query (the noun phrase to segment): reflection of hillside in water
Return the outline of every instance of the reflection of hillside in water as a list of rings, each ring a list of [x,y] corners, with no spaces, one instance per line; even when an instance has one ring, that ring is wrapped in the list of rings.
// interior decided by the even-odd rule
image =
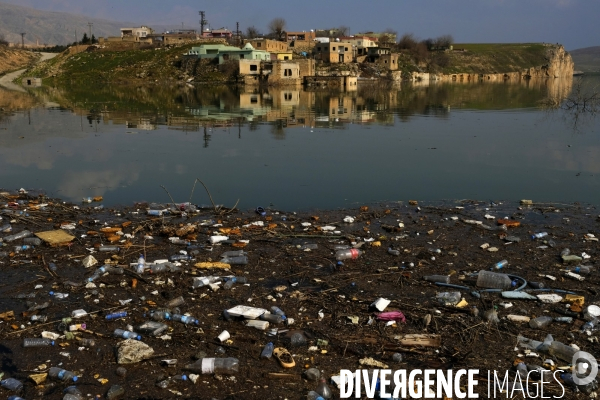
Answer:
[[[243,125],[272,124],[276,132],[295,126],[305,126],[327,128],[341,128],[350,123],[393,125],[397,114],[401,121],[416,115],[446,118],[451,109],[494,110],[536,108],[543,99],[564,99],[571,90],[572,80],[549,79],[523,81],[519,83],[459,83],[405,84],[395,87],[373,84],[362,85],[356,92],[308,91],[300,89],[273,88],[255,89],[222,86],[194,87],[190,85],[162,86],[112,86],[108,85],[92,86],[81,85],[38,90],[36,95],[49,98],[61,106],[87,118],[90,124],[98,123],[123,125],[129,129],[152,130],[165,125],[168,129],[188,131],[202,131],[206,128]]]

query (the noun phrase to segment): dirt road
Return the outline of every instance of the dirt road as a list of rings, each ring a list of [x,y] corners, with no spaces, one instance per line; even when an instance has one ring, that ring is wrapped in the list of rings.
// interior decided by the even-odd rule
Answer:
[[[27,69],[22,69],[7,74],[1,77],[0,78],[0,86],[1,86],[10,90],[25,92],[25,90],[19,85],[12,83],[13,80],[17,78],[24,73]],[[37,62],[42,62],[53,58],[59,53],[41,53],[41,59]]]

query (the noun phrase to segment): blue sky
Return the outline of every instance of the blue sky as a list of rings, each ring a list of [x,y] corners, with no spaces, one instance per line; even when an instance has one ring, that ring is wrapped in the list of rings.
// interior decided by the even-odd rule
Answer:
[[[95,17],[151,25],[155,24],[198,28],[198,10],[206,11],[207,18],[212,28],[227,27],[235,30],[235,23],[239,21],[242,31],[252,24],[264,33],[270,20],[277,17],[285,18],[289,30],[323,29],[343,25],[348,26],[351,32],[383,30],[390,27],[400,34],[411,33],[422,39],[451,33],[457,43],[474,42],[538,42],[561,43],[569,50],[584,47],[600,45],[600,1],[596,0],[343,0],[329,1],[307,0],[298,1],[282,0],[261,0],[253,2],[238,0],[196,1],[186,0],[1,0],[4,2],[46,10],[70,12]]]

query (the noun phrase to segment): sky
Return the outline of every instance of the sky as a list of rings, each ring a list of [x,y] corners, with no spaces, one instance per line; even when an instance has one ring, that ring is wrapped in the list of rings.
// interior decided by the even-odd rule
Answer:
[[[243,32],[249,26],[254,26],[266,34],[269,22],[274,18],[284,18],[288,30],[295,31],[332,28],[343,25],[349,27],[352,34],[367,31],[380,31],[390,28],[401,34],[410,33],[421,39],[433,38],[447,34],[452,35],[456,43],[481,43],[534,42],[561,43],[569,50],[600,45],[600,1],[596,0],[330,0],[304,0],[300,1],[280,0],[261,0],[253,2],[241,0],[194,1],[190,0],[1,0],[5,2],[44,10],[76,13],[92,17],[131,22],[141,25],[168,25],[172,27],[199,28],[199,11],[204,10],[211,28],[225,27],[234,30],[238,21]]]

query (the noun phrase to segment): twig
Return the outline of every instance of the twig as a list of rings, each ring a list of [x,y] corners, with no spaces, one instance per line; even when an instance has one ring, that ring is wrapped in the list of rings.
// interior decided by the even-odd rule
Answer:
[[[206,186],[200,179],[196,178],[195,182],[194,183],[190,197],[190,204],[191,202],[191,201],[195,187],[197,182],[199,182],[202,184],[206,191],[213,206],[214,211],[216,212],[218,211],[216,206],[208,189]]]
[[[176,204],[174,200],[168,191],[165,187],[164,185],[160,185],[160,187],[162,187],[166,192],[170,198],[174,206],[176,206]]]

